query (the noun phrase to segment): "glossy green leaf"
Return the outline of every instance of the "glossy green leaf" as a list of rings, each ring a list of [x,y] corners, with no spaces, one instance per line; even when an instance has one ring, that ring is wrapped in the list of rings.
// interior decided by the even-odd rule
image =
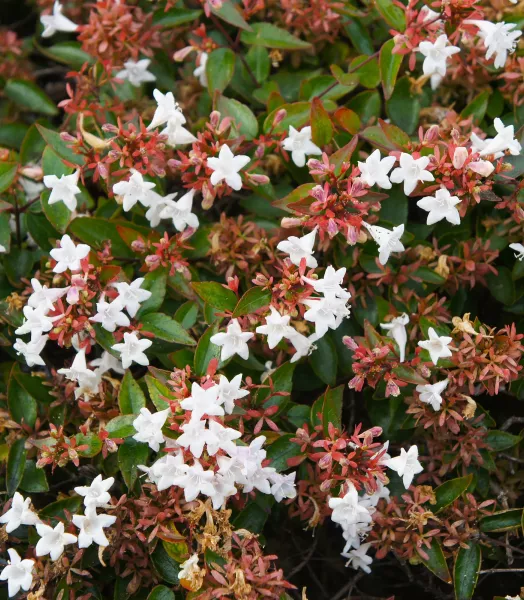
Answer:
[[[406,16],[405,11],[398,6],[391,0],[375,0],[375,5],[387,24],[397,31],[403,32],[406,27]]]
[[[162,580],[173,585],[178,585],[179,583],[178,574],[180,570],[179,564],[172,558],[169,555],[161,542],[156,545],[155,551],[151,555],[152,562],[158,574]]]
[[[17,163],[11,162],[0,162],[0,194],[6,190],[10,187],[14,180],[17,173],[18,166]]]
[[[19,438],[13,442],[9,451],[7,462],[6,485],[7,489],[7,493],[11,496],[15,493],[21,482],[23,477],[26,464],[26,458],[27,452],[25,448],[26,438]]]
[[[233,77],[235,66],[235,54],[228,48],[217,48],[211,52],[206,64],[206,73],[209,92],[212,97],[216,90],[221,92],[225,90]]]
[[[239,300],[233,312],[233,317],[237,317],[253,313],[269,305],[271,301],[272,295],[270,290],[256,286],[249,289]]]
[[[469,548],[460,548],[455,561],[454,572],[454,587],[456,600],[470,600],[473,596],[477,582],[479,572],[481,565],[481,549],[479,544],[471,540],[468,541]]]
[[[522,437],[511,434],[509,432],[496,430],[489,430],[486,436],[486,441],[490,447],[494,451],[501,451],[506,450],[514,446],[522,441]]]
[[[287,461],[291,458],[301,455],[300,444],[291,441],[291,439],[296,438],[295,434],[283,434],[275,441],[267,446],[267,458],[271,459],[271,467],[276,469],[277,472],[284,471],[290,468]]]
[[[140,412],[140,409],[146,407],[146,398],[139,385],[133,377],[131,371],[127,370],[122,380],[118,396],[118,403],[122,414],[136,414]]]
[[[199,297],[211,306],[220,311],[233,311],[237,303],[237,298],[235,293],[218,282],[195,282],[191,285]]]
[[[383,89],[385,98],[389,99],[392,95],[395,85],[403,56],[399,54],[393,54],[392,52],[396,42],[390,38],[382,47],[380,51],[379,62]]]
[[[443,483],[434,490],[436,500],[436,504],[430,506],[432,512],[436,513],[452,503],[466,491],[471,484],[474,475],[470,474],[471,475],[450,480]]]
[[[147,444],[138,442],[132,438],[127,438],[119,448],[118,453],[118,464],[120,471],[129,491],[133,491],[138,475],[138,465],[143,465],[147,464],[148,452],[148,448]]]
[[[322,408],[322,419],[324,434],[328,436],[329,426],[330,424],[340,430],[342,429],[342,423],[341,419],[342,415],[342,409],[343,397],[345,386],[343,385],[334,388],[329,388],[325,391]]]
[[[436,538],[433,538],[429,549],[425,546],[423,546],[423,551],[428,555],[428,559],[420,557],[424,565],[434,574],[446,583],[451,583],[452,579],[448,568],[447,563],[440,544]]]
[[[58,114],[58,109],[53,101],[35,83],[19,79],[9,79],[6,84],[3,91],[5,95],[19,107],[27,109],[33,112],[44,114],[50,116],[54,116]]]
[[[228,98],[221,96],[218,101],[217,108],[223,117],[230,117],[234,120],[237,130],[240,135],[244,135],[248,139],[252,139],[258,134],[258,122],[252,110],[247,105],[242,103],[235,99]]]
[[[163,268],[158,268],[153,271],[146,274],[143,282],[141,288],[151,292],[151,296],[144,302],[143,301],[136,315],[136,320],[142,320],[145,315],[156,312],[163,304],[167,289],[167,270]]]
[[[220,360],[221,348],[210,341],[210,338],[219,331],[216,326],[212,324],[204,333],[198,342],[194,357],[194,366],[195,374],[200,377],[204,376],[206,374],[209,363],[212,359]]]
[[[49,487],[46,476],[45,470],[37,468],[35,460],[26,460],[22,479],[19,485],[20,489],[28,493],[41,493],[49,491]]]
[[[330,117],[319,98],[313,98],[311,109],[311,130],[313,143],[320,147],[323,147],[331,141],[333,134],[333,125]]]
[[[106,424],[105,428],[110,435],[110,438],[125,438],[133,435],[137,432],[132,424],[137,417],[136,413],[135,415],[123,415],[115,417]]]
[[[147,313],[141,320],[143,326],[143,330],[154,334],[155,337],[168,342],[186,345],[196,345],[195,341],[183,327],[180,323],[163,313]]]
[[[484,517],[480,521],[480,529],[484,532],[500,532],[518,528],[521,524],[523,512],[523,508],[519,508],[515,509],[511,509],[497,512]]]
[[[338,363],[338,358],[335,347],[330,337],[324,336],[315,342],[315,349],[309,357],[309,363],[315,373],[322,381],[328,385],[335,385]]]
[[[147,600],[175,600],[175,595],[173,591],[165,586],[159,585],[154,587],[150,594],[148,595]]]
[[[241,41],[246,44],[251,45],[258,45],[276,49],[291,50],[299,50],[311,48],[311,44],[302,40],[290,33],[286,30],[276,26],[271,23],[253,23],[251,32],[243,31],[241,35]]]
[[[218,17],[233,26],[246,31],[251,31],[251,27],[245,20],[236,6],[231,0],[221,0],[220,7],[211,6],[211,12]]]
[[[9,380],[7,395],[9,410],[12,417],[16,422],[33,428],[35,424],[37,416],[37,405],[36,401],[33,397],[22,385],[17,377],[20,372],[20,367],[16,362],[13,366]]]

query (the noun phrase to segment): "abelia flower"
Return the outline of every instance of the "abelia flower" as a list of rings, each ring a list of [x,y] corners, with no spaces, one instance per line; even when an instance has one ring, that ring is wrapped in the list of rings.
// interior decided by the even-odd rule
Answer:
[[[418,342],[418,346],[428,351],[431,359],[435,366],[437,365],[439,358],[446,358],[452,356],[452,353],[448,346],[452,342],[452,338],[447,336],[439,336],[432,326],[428,330],[429,340]]]
[[[184,495],[186,502],[190,502],[194,500],[201,494],[211,497],[215,494],[214,482],[215,476],[214,472],[210,469],[204,470],[200,462],[196,461],[193,465],[186,465],[185,473],[175,479],[175,485],[184,489]]]
[[[31,503],[31,499],[29,497],[24,499],[24,498],[19,492],[15,492],[12,501],[10,509],[2,515],[0,517],[0,523],[6,525],[5,529],[6,533],[11,533],[17,529],[22,525],[35,525],[41,522],[37,514],[32,511],[30,507]]]
[[[149,365],[149,361],[144,351],[152,345],[152,341],[148,339],[139,339],[136,332],[126,333],[124,335],[124,339],[123,343],[113,344],[112,349],[120,353],[121,362],[124,369],[129,368],[133,362],[145,366]]]
[[[387,467],[397,472],[397,474],[402,478],[405,489],[408,489],[412,482],[415,475],[423,471],[423,468],[418,459],[418,449],[416,445],[412,445],[407,452],[402,447],[400,456],[388,459],[385,463]]]
[[[379,149],[375,149],[368,157],[365,162],[358,161],[358,165],[360,172],[360,178],[370,187],[376,184],[381,188],[386,189],[391,189],[392,185],[388,176],[388,175],[396,161],[395,156],[387,156],[381,159],[381,154]]]
[[[56,0],[53,6],[53,11],[51,15],[41,15],[40,20],[44,28],[41,36],[46,38],[52,36],[57,32],[65,32],[67,33],[77,31],[78,25],[73,22],[62,14],[63,7],[58,0]]]
[[[155,75],[147,70],[151,62],[151,59],[142,59],[137,61],[130,59],[123,63],[124,68],[116,73],[115,77],[118,79],[126,80],[135,87],[139,87],[143,83],[155,81],[156,79]]]
[[[28,297],[27,305],[34,308],[43,307],[48,311],[53,310],[55,302],[65,294],[66,294],[69,288],[49,288],[45,285],[42,285],[37,278],[31,278],[31,284],[34,292]]]
[[[369,543],[370,542],[363,544],[358,548],[352,550],[347,553],[343,553],[342,556],[349,559],[345,566],[350,566],[356,570],[360,569],[367,574],[371,573],[371,569],[369,566],[373,561],[372,557],[367,556],[367,553],[373,544]]]
[[[303,257],[306,261],[306,266],[312,268],[316,268],[318,264],[316,259],[313,255],[316,233],[316,228],[307,234],[299,238],[295,236],[291,236],[286,240],[279,242],[277,249],[288,254],[291,262],[299,267]]]
[[[60,241],[60,247],[51,250],[49,255],[58,263],[53,267],[53,272],[58,273],[62,273],[67,270],[74,272],[80,270],[81,266],[80,261],[87,257],[91,249],[88,245],[84,244],[75,245],[69,235],[65,233]]]
[[[342,323],[343,319],[350,315],[350,312],[346,305],[346,300],[338,298],[312,298],[301,301],[310,309],[305,312],[304,317],[307,321],[315,323],[315,336],[317,340],[322,337],[327,333],[328,329],[336,329]]]
[[[440,408],[443,400],[441,395],[447,387],[449,383],[448,379],[433,384],[417,385],[416,390],[419,394],[419,398],[421,402],[428,404],[432,407],[434,411],[438,411]]]
[[[118,374],[125,375],[125,369],[123,369],[121,362],[115,357],[107,351],[104,351],[101,357],[91,361],[91,366],[96,367],[96,371],[99,377],[111,370]]]
[[[418,49],[425,57],[423,64],[423,74],[431,77],[431,86],[434,91],[437,88],[446,74],[448,58],[454,54],[460,52],[460,48],[453,46],[448,46],[449,41],[446,34],[442,34],[433,43],[427,40],[420,43]]]
[[[471,133],[472,148],[474,152],[479,152],[480,156],[487,156],[492,155],[496,158],[502,157],[506,151],[515,156],[519,155],[521,151],[521,145],[514,135],[514,125],[505,126],[501,119],[497,118],[494,121],[494,127],[497,132],[495,138],[480,139],[475,133]]]
[[[416,159],[409,154],[402,152],[399,159],[400,167],[395,168],[390,175],[391,182],[396,183],[404,183],[404,193],[409,196],[414,190],[419,182],[429,182],[434,181],[434,177],[432,173],[426,169],[430,162],[430,157],[423,156]]]
[[[205,437],[207,452],[210,456],[214,456],[219,450],[222,450],[229,453],[235,447],[234,440],[241,438],[241,432],[229,427],[225,427],[215,420],[208,420],[208,430],[206,430]]]
[[[110,303],[106,301],[103,293],[98,303],[97,301],[97,312],[95,316],[90,318],[91,321],[99,323],[106,330],[113,333],[117,327],[128,327],[130,324],[130,320],[123,312],[124,307],[119,297],[118,297]]]
[[[146,301],[151,297],[152,293],[151,291],[141,288],[145,280],[144,278],[137,278],[129,284],[126,282],[117,282],[112,284],[117,290],[119,295],[117,299],[123,308],[125,308],[131,318],[135,317],[142,303]]]
[[[85,509],[85,515],[73,515],[72,519],[74,525],[80,529],[78,536],[78,548],[87,548],[94,543],[104,548],[108,546],[109,542],[104,531],[104,529],[113,525],[116,521],[116,516],[101,514],[97,514],[95,506],[91,505]]]
[[[380,327],[388,332],[387,335],[395,340],[399,348],[399,360],[401,363],[405,361],[405,354],[407,342],[407,337],[406,326],[409,322],[409,316],[404,312],[401,316],[395,317],[390,321],[386,323],[381,323]]]
[[[206,66],[209,55],[205,52],[200,52],[197,59],[198,65],[193,72],[193,75],[198,78],[200,83],[203,87],[207,87],[208,84],[206,70]]]
[[[102,507],[108,505],[111,499],[111,497],[108,491],[113,485],[115,480],[112,476],[104,480],[100,473],[91,483],[89,486],[79,486],[74,488],[74,491],[79,495],[84,497],[84,506]]]
[[[159,452],[160,444],[164,442],[164,436],[161,430],[167,419],[171,414],[170,408],[152,414],[146,407],[140,408],[140,413],[137,418],[133,421],[133,426],[137,433],[132,436],[137,441],[147,443],[155,452]]]
[[[290,125],[289,130],[288,137],[283,140],[282,146],[286,151],[291,152],[291,157],[295,165],[302,168],[306,162],[306,156],[315,155],[322,155],[322,150],[312,142],[311,126],[304,127],[300,130],[295,129],[294,127]]]
[[[43,334],[50,331],[53,327],[53,322],[60,318],[60,316],[50,317],[47,315],[47,311],[45,305],[41,305],[37,309],[27,305],[23,307],[24,320],[22,325],[15,330],[15,334],[22,335],[29,333],[31,334],[31,341],[36,343]]]
[[[341,287],[346,271],[345,266],[336,270],[330,265],[326,268],[323,278],[317,279],[302,277],[303,281],[304,281],[313,287],[316,292],[324,294],[324,298],[339,298],[345,300],[351,299],[351,293]]]
[[[207,160],[207,165],[213,172],[210,178],[210,182],[214,187],[223,181],[234,190],[237,191],[242,188],[242,180],[239,171],[249,163],[251,159],[248,156],[242,155],[235,156],[227,144],[221,146],[218,157],[209,157]]]
[[[128,181],[121,181],[113,185],[113,193],[118,196],[121,196],[123,200],[123,210],[127,212],[138,202],[147,208],[151,203],[151,191],[155,186],[155,184],[150,182],[145,181],[141,173],[131,168],[131,176]]]
[[[181,116],[184,119],[179,106],[175,100],[172,92],[167,92],[164,96],[158,89],[154,89],[153,95],[157,103],[157,107],[153,119],[147,129],[149,130],[165,124],[172,120],[179,120]]]
[[[33,581],[33,572],[35,560],[30,559],[22,559],[15,549],[9,548],[7,552],[9,556],[9,560],[3,569],[0,574],[0,580],[8,582],[8,597],[14,597],[20,590],[29,591]]]
[[[49,337],[48,335],[39,335],[37,338],[26,343],[22,339],[17,339],[13,345],[13,348],[18,355],[22,355],[29,367],[37,366],[45,366],[45,362],[40,355]]]
[[[427,221],[427,225],[432,225],[444,219],[454,225],[459,225],[461,221],[456,205],[460,203],[460,199],[456,196],[451,196],[450,192],[445,187],[436,191],[435,196],[428,196],[423,198],[417,202],[417,206],[428,212]]]
[[[504,22],[494,23],[484,20],[467,20],[463,23],[474,25],[479,28],[478,35],[483,41],[486,48],[486,59],[489,61],[494,54],[495,58],[494,64],[495,68],[500,68],[505,65],[508,55],[514,52],[517,44],[517,40],[522,34],[520,30],[512,31],[517,27],[517,23],[506,23]]]
[[[51,205],[61,201],[71,211],[75,211],[77,207],[77,200],[76,196],[81,193],[78,183],[80,171],[76,170],[72,175],[63,175],[59,178],[55,175],[48,175],[44,176],[43,181],[44,185],[51,190],[48,202]]]
[[[302,358],[309,355],[315,349],[314,342],[318,339],[315,334],[311,335],[309,338],[302,334],[298,332],[296,332],[288,338],[288,339],[295,349],[296,351],[291,358],[290,362],[292,363],[296,362]]]
[[[163,199],[163,207],[160,213],[160,219],[172,219],[173,225],[177,231],[184,231],[188,226],[193,229],[197,229],[199,225],[199,220],[197,216],[192,213],[192,207],[195,190],[192,189],[181,197],[177,202],[173,200],[178,194],[171,194]]]
[[[289,325],[290,315],[282,315],[272,306],[270,306],[270,315],[265,316],[266,324],[256,327],[256,333],[267,335],[267,339],[268,347],[271,349],[275,348],[280,341],[284,338],[287,338],[295,333],[295,329]]]
[[[217,398],[218,402],[224,405],[224,409],[227,414],[231,414],[233,412],[235,405],[235,400],[242,398],[250,394],[247,390],[241,389],[242,378],[242,374],[237,374],[230,382],[224,375],[220,375],[217,393]]]
[[[524,245],[519,243],[513,243],[508,246],[516,252],[515,257],[516,258],[520,261],[524,260]]]
[[[191,388],[191,396],[180,402],[180,406],[184,409],[192,412],[192,419],[200,419],[203,415],[216,416],[224,416],[224,410],[218,398],[219,392],[219,387],[214,385],[206,389],[201,387],[195,381]]]
[[[224,332],[220,332],[212,336],[210,340],[212,343],[222,348],[221,353],[221,360],[224,361],[237,354],[246,361],[249,357],[249,348],[246,342],[255,336],[250,332],[243,332],[237,319],[232,319],[228,325],[225,334]]]
[[[176,146],[189,144],[197,141],[197,138],[182,125],[187,121],[180,111],[177,112],[177,117],[169,120],[165,129],[162,130],[161,135],[167,136],[167,144],[174,147]]]
[[[40,537],[35,549],[36,556],[41,556],[50,555],[51,560],[56,561],[63,553],[66,546],[77,542],[77,536],[65,532],[64,523],[60,522],[53,528],[48,525],[41,523],[36,524],[37,533]]]
[[[381,265],[386,265],[392,252],[397,252],[404,251],[405,248],[400,240],[404,232],[404,225],[395,226],[391,231],[385,228],[374,225],[369,225],[363,221],[363,224],[369,232],[374,240],[379,245],[379,256],[378,258]]]
[[[77,353],[72,363],[71,367],[58,369],[58,373],[70,380],[80,382],[86,379],[92,378],[96,378],[96,374],[87,367],[86,360],[85,349],[80,349]]]

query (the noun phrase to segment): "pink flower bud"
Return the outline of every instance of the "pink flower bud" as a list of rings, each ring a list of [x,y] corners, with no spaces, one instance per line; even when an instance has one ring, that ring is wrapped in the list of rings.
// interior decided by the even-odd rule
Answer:
[[[102,129],[105,133],[106,132],[117,134],[119,133],[119,128],[114,125],[110,123],[105,123],[107,124],[102,125]]]
[[[60,133],[60,137],[63,141],[70,142],[77,142],[77,138],[76,138],[67,132],[62,132]]]
[[[400,395],[400,389],[399,387],[394,380],[390,380],[387,382],[386,389],[386,398],[390,396],[396,397]]]
[[[491,162],[483,160],[479,160],[471,163],[468,166],[469,169],[478,174],[484,177],[488,177],[494,171],[495,167]]]
[[[212,111],[209,118],[210,125],[211,125],[213,129],[216,129],[220,123],[220,119],[221,117],[220,112],[216,111]]]
[[[275,127],[283,121],[287,114],[287,111],[284,109],[279,109],[275,115],[273,122],[272,127]]]
[[[250,182],[254,184],[255,185],[265,185],[269,183],[270,181],[269,177],[265,175],[248,173],[247,175]]]
[[[453,166],[457,169],[461,169],[468,157],[468,152],[467,148],[463,147],[459,147],[455,149],[453,156]]]
[[[343,336],[342,341],[345,346],[352,350],[356,350],[358,349],[358,345],[354,339],[349,336]]]
[[[146,249],[146,246],[143,239],[139,238],[138,238],[131,243],[131,249],[135,252],[139,253],[143,253]]]
[[[27,166],[20,169],[20,174],[24,176],[37,181],[41,181],[43,177],[43,171],[41,167],[37,166]]]
[[[284,217],[281,222],[281,227],[284,228],[294,228],[300,226],[302,223],[302,219],[297,217]]]
[[[173,159],[169,159],[167,164],[171,169],[175,170],[179,169],[182,165],[182,162],[179,160]]]
[[[173,54],[173,60],[177,62],[181,62],[194,50],[196,49],[191,46],[187,46],[187,47],[177,51]]]
[[[434,125],[429,128],[424,137],[425,142],[433,142],[439,139],[439,133],[440,129],[438,125]]]
[[[160,264],[161,260],[159,256],[155,255],[150,255],[146,257],[145,262],[149,269],[153,270],[160,266]]]

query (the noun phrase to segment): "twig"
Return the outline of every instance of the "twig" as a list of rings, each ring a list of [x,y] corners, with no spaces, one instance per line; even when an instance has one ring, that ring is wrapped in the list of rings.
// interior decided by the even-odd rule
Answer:
[[[501,457],[506,459],[520,464],[524,464],[524,459],[522,459],[503,453],[501,453],[500,456]]]
[[[329,600],[341,600],[344,596],[349,597],[352,591],[355,587],[357,582],[361,579],[364,574],[362,573],[358,573],[340,590]]]
[[[479,574],[487,575],[491,574],[506,573],[520,572],[524,572],[524,568],[505,568],[501,569],[493,568],[494,569],[481,570],[480,569]]]
[[[294,575],[301,571],[309,562],[312,556],[315,551],[318,541],[318,537],[313,537],[313,543],[310,548],[306,554],[305,558],[301,562],[301,563],[294,568],[287,576],[287,579],[291,579]]]
[[[504,431],[508,429],[514,424],[520,423],[524,423],[524,417],[521,417],[513,416],[509,418],[508,418],[500,428],[500,430]]]
[[[362,62],[348,70],[346,74],[350,74],[356,71],[368,63],[379,55],[380,51],[377,51]],[[320,98],[333,89],[340,83],[336,80],[316,97]]]

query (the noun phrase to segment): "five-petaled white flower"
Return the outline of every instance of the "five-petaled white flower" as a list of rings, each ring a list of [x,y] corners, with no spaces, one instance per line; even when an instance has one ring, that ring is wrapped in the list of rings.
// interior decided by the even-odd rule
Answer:
[[[412,482],[415,475],[422,472],[423,468],[418,459],[418,449],[416,445],[411,446],[407,452],[402,447],[400,456],[391,458],[385,462],[387,467],[397,472],[398,474],[403,480],[404,487],[408,489]]]
[[[127,80],[135,87],[139,87],[142,83],[155,81],[156,79],[155,75],[147,70],[152,60],[146,58],[136,61],[130,59],[123,64],[124,68],[116,73],[115,77],[118,79]]]
[[[173,201],[177,195],[176,193],[166,196],[163,200],[164,206],[160,213],[160,218],[165,219],[172,219],[173,225],[177,231],[184,231],[188,225],[193,229],[197,229],[199,225],[199,220],[197,216],[192,213],[192,207],[195,191],[192,189],[181,197],[178,201]]]
[[[22,559],[16,551],[16,549],[7,549],[9,556],[9,560],[7,564],[0,573],[0,580],[8,582],[8,596],[11,597],[15,595],[21,590],[28,591],[32,585],[33,577],[34,560],[30,559]]]
[[[431,77],[431,85],[432,89],[436,89],[446,74],[447,66],[447,59],[454,54],[460,52],[460,48],[447,45],[449,41],[446,34],[441,34],[434,43],[427,40],[420,42],[418,49],[425,57],[423,64],[423,74]]]
[[[388,156],[381,158],[380,150],[376,149],[368,157],[365,162],[358,161],[358,166],[361,173],[360,178],[369,186],[377,185],[381,188],[386,189],[390,189],[392,186],[388,175],[397,159],[393,156]]]
[[[289,499],[295,498],[297,493],[295,484],[296,472],[293,472],[285,475],[278,473],[270,474],[271,483],[272,481],[271,492],[277,502],[281,502],[284,498]]]
[[[99,507],[106,506],[110,501],[111,497],[108,491],[114,483],[115,480],[112,476],[104,480],[100,473],[91,483],[89,486],[79,486],[74,488],[74,491],[79,495],[84,497],[84,506],[88,507],[89,506]]]
[[[363,224],[379,247],[379,262],[383,265],[387,264],[391,253],[396,252],[404,251],[405,248],[400,240],[404,232],[404,225],[395,226],[392,231],[376,225],[369,225],[363,221]]]
[[[123,311],[124,307],[119,297],[118,297],[110,303],[105,300],[104,294],[102,294],[99,301],[97,303],[97,314],[93,317],[90,318],[91,321],[99,323],[106,330],[113,333],[117,327],[126,327],[130,325],[130,321]]]
[[[452,353],[448,346],[452,342],[452,338],[447,336],[439,336],[436,332],[433,327],[430,327],[428,331],[429,340],[418,342],[418,346],[428,351],[431,359],[434,364],[437,365],[439,358],[446,358],[452,356]]]
[[[73,22],[62,14],[63,8],[58,0],[56,0],[53,7],[53,11],[51,15],[41,15],[40,20],[44,28],[42,35],[42,37],[50,37],[57,32],[75,32],[79,26]]]
[[[475,133],[471,133],[472,151],[479,152],[480,156],[494,155],[495,159],[503,156],[506,150],[515,156],[519,155],[521,151],[521,145],[518,140],[514,138],[514,125],[505,126],[501,119],[497,118],[494,121],[494,125],[497,135],[493,138],[480,139]]]
[[[187,467],[185,473],[175,479],[175,484],[184,489],[184,495],[186,502],[190,502],[196,498],[201,493],[209,496],[213,496],[215,492],[213,483],[215,475],[212,469],[204,470],[200,462],[196,461],[193,465]]]
[[[488,60],[495,54],[495,59],[494,64],[495,68],[500,68],[504,66],[508,55],[514,52],[517,44],[517,40],[522,34],[520,30],[512,31],[517,27],[517,23],[508,23],[502,22],[494,23],[484,20],[467,20],[463,23],[475,25],[479,29],[478,34],[483,41],[486,48],[486,59]]]
[[[266,324],[256,327],[256,333],[267,335],[267,342],[270,349],[272,349],[284,338],[288,338],[295,333],[295,329],[289,325],[290,315],[282,315],[272,306],[270,306],[270,315],[265,316]]]
[[[117,290],[119,294],[118,299],[123,307],[126,309],[131,318],[135,317],[140,307],[140,304],[150,298],[152,294],[149,290],[141,289],[141,287],[145,280],[144,278],[138,278],[129,284],[126,282],[119,282],[112,284]]]
[[[390,175],[391,182],[396,183],[404,182],[404,193],[407,195],[411,194],[419,182],[429,182],[434,181],[434,177],[432,173],[426,169],[430,162],[430,157],[424,156],[416,159],[408,153],[401,153],[399,161],[400,167],[395,168]]]
[[[5,533],[10,533],[22,525],[35,525],[40,522],[39,516],[30,509],[31,500],[28,496],[25,500],[19,492],[15,492],[10,508],[7,512],[0,516],[0,524],[6,524]]]
[[[300,263],[303,258],[306,260],[306,266],[312,268],[316,268],[318,264],[317,260],[313,255],[313,250],[315,242],[316,232],[316,228],[307,234],[301,237],[291,236],[286,240],[281,241],[277,246],[278,249],[289,255],[289,258],[293,264],[300,266]]]
[[[51,205],[62,201],[71,212],[77,209],[77,200],[76,195],[80,194],[81,191],[77,184],[79,179],[79,173],[78,169],[75,173],[68,175],[63,175],[59,178],[55,175],[48,175],[44,176],[43,181],[44,185],[51,190],[48,203]]]
[[[193,75],[198,78],[200,83],[203,87],[207,87],[208,82],[207,79],[206,66],[208,59],[208,53],[204,52],[200,52],[197,59],[198,65],[193,72]]]
[[[47,310],[52,310],[54,307],[54,303],[68,291],[69,287],[63,288],[49,288],[45,285],[41,284],[38,279],[32,277],[31,282],[33,292],[29,297],[27,303],[30,306],[34,308],[43,307]]]
[[[96,368],[97,373],[100,376],[111,370],[119,374],[125,374],[125,370],[123,368],[121,363],[118,359],[108,352],[104,351],[101,357],[91,361],[91,366]]]
[[[327,298],[338,298],[348,300],[351,296],[350,292],[341,287],[346,271],[345,266],[336,270],[330,264],[326,269],[323,278],[317,279],[302,277],[303,281],[304,281],[313,287],[316,292],[321,293]]]
[[[116,520],[116,516],[101,514],[96,514],[96,506],[88,506],[85,511],[85,515],[73,515],[72,519],[75,526],[80,529],[78,536],[78,548],[86,548],[90,546],[94,543],[102,547],[107,547],[109,542],[105,534],[104,529],[114,524]]]
[[[242,188],[242,180],[239,171],[249,163],[251,159],[245,155],[241,155],[235,156],[227,144],[221,146],[218,157],[211,157],[207,159],[207,164],[209,168],[213,170],[210,179],[211,184],[215,186],[223,181],[234,190],[237,191]]]
[[[50,555],[51,560],[55,561],[63,554],[65,546],[77,542],[77,536],[65,532],[64,523],[60,522],[53,528],[48,525],[41,523],[35,525],[38,533],[41,537],[36,546],[35,552],[37,557],[38,556]]]
[[[401,363],[405,361],[405,353],[407,342],[407,337],[406,326],[409,321],[409,317],[405,312],[401,315],[394,318],[389,323],[381,323],[380,327],[388,332],[387,336],[393,338],[398,345],[400,354],[399,359]]]
[[[221,449],[229,453],[235,445],[233,441],[241,437],[241,432],[234,429],[222,426],[218,421],[210,420],[208,422],[208,429],[205,434],[207,453],[211,456],[213,456]]]
[[[150,182],[145,181],[141,173],[131,168],[131,176],[128,181],[121,181],[113,185],[113,192],[114,194],[123,198],[123,210],[127,212],[138,202],[147,207],[152,203],[151,191],[155,186],[155,184]]]
[[[438,411],[440,409],[442,402],[442,397],[441,395],[448,385],[449,381],[450,380],[446,379],[434,384],[417,385],[416,390],[419,394],[419,398],[421,402],[428,404],[432,407],[434,411]]]
[[[250,332],[243,332],[237,319],[232,319],[229,323],[225,332],[220,332],[214,335],[209,340],[214,344],[222,347],[221,354],[221,360],[224,361],[237,354],[246,361],[249,357],[249,349],[247,343],[247,341],[254,337],[254,334]]]
[[[42,334],[51,330],[53,326],[53,322],[61,317],[59,316],[51,317],[47,315],[47,311],[45,305],[41,305],[37,309],[27,305],[23,309],[23,313],[25,318],[21,326],[14,331],[18,335],[31,334],[31,341],[37,343]]]
[[[67,270],[74,271],[80,270],[81,266],[80,261],[87,257],[91,249],[88,245],[84,244],[75,245],[69,235],[65,234],[61,239],[59,248],[55,248],[50,251],[50,256],[58,263],[53,267],[53,272],[58,273],[62,273]]]
[[[510,248],[516,252],[515,257],[516,258],[521,262],[524,258],[524,245],[520,243],[513,243],[509,245]]]
[[[224,416],[224,410],[218,398],[219,387],[214,385],[206,389],[202,388],[196,381],[191,388],[191,396],[180,402],[180,406],[185,410],[192,411],[192,418],[200,419],[203,415],[216,416]]]
[[[291,157],[295,165],[302,168],[306,162],[306,156],[313,155],[322,155],[322,150],[312,142],[312,131],[310,126],[304,127],[300,130],[295,129],[294,127],[290,125],[288,135],[289,136],[282,141],[282,146],[286,151],[291,152]]]
[[[13,348],[17,354],[23,356],[28,366],[31,367],[36,365],[45,366],[45,362],[40,355],[49,337],[48,335],[40,335],[36,340],[32,340],[26,343],[22,339],[17,339],[13,345]]]
[[[346,553],[347,552],[342,553],[342,556],[348,559],[346,566],[350,566],[356,570],[360,569],[367,574],[371,573],[371,569],[369,566],[374,560],[366,554],[371,547],[371,542],[366,543],[362,544],[357,548],[353,549]]]
[[[153,95],[157,103],[157,108],[152,120],[147,129],[151,129],[165,124],[174,119],[179,119],[182,114],[179,106],[174,97],[172,92],[167,92],[164,96],[158,89],[154,89]]]
[[[451,196],[450,192],[445,187],[436,191],[435,196],[426,196],[417,202],[417,206],[428,212],[427,219],[427,225],[432,225],[444,219],[450,223],[456,225],[460,225],[460,215],[456,206],[461,200],[456,196]]]
[[[198,139],[182,125],[185,124],[186,120],[181,111],[178,109],[176,116],[169,120],[164,130],[162,130],[161,134],[167,136],[167,143],[171,146],[183,145],[195,142]]]
[[[148,339],[139,339],[136,332],[126,333],[124,335],[124,339],[123,343],[118,343],[112,346],[112,349],[120,353],[123,368],[126,369],[130,367],[133,362],[145,366],[149,365],[149,361],[144,351],[152,345],[152,341]]]
[[[224,375],[220,375],[218,387],[218,399],[219,403],[223,404],[226,413],[230,415],[233,411],[235,406],[235,400],[242,398],[250,394],[247,390],[241,389],[242,378],[242,374],[238,374],[229,381]]]
[[[308,321],[315,323],[315,338],[319,339],[325,335],[328,329],[336,329],[342,323],[343,319],[350,315],[350,311],[346,305],[347,300],[334,297],[325,297],[323,298],[314,298],[306,299],[302,301],[309,309],[304,313],[304,318]],[[292,336],[288,336],[289,340]]]
[[[171,412],[170,408],[152,414],[147,408],[141,408],[139,416],[133,421],[133,425],[137,433],[132,437],[137,441],[147,443],[154,451],[158,452],[160,445],[165,440],[162,432],[162,428]]]
[[[78,382],[79,387],[75,392],[77,397],[80,395],[85,393],[89,395],[95,393],[100,381],[96,372],[88,369],[86,364],[85,349],[80,349],[77,353],[70,368],[60,368],[57,372],[70,380]],[[78,389],[83,390],[78,393]]]

